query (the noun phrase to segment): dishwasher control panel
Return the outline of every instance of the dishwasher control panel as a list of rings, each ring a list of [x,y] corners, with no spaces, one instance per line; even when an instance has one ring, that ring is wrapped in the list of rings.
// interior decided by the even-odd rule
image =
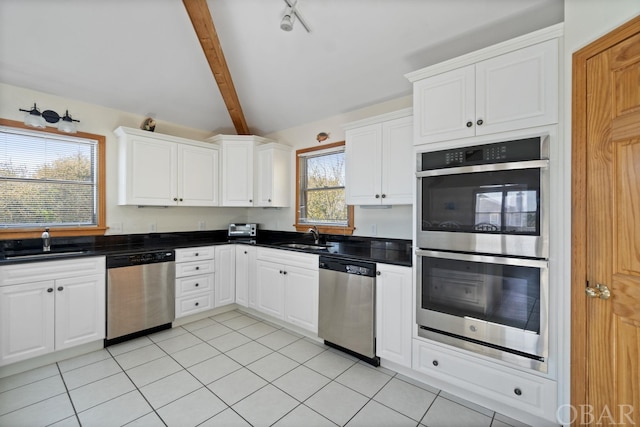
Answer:
[[[155,251],[130,253],[115,255],[111,255],[107,256],[107,268],[112,268],[150,264],[167,262],[171,262],[175,261],[175,252],[172,250],[161,250]]]
[[[353,274],[371,276],[369,275],[373,275],[370,269],[365,267],[353,265],[346,265],[346,273]]]
[[[319,263],[319,268],[321,269],[335,271],[344,273],[370,277],[374,277],[376,274],[376,264],[371,262],[352,260],[337,258],[322,256],[320,256]]]

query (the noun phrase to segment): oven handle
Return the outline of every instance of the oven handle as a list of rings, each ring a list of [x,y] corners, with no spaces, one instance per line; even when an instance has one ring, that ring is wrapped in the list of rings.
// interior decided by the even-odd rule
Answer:
[[[416,249],[415,252],[417,256],[424,256],[436,258],[449,259],[496,264],[530,267],[548,269],[548,260],[518,258],[510,257],[503,257],[452,252],[437,251],[422,249]]]
[[[540,160],[500,163],[467,166],[421,171],[417,172],[416,175],[418,178],[427,177],[458,174],[494,171],[515,170],[541,168],[548,168],[549,164],[549,159],[542,159]]]

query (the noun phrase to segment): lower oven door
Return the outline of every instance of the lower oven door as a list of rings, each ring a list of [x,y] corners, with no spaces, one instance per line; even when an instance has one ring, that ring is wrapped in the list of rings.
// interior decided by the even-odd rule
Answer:
[[[509,354],[543,363],[548,356],[548,261],[480,255],[419,249],[417,264],[417,305],[416,318],[421,336],[437,340],[494,356]]]

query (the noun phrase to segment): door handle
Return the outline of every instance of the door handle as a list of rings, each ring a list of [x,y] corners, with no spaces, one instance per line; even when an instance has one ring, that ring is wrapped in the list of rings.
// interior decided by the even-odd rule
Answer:
[[[591,287],[589,286],[585,288],[585,292],[588,297],[592,298],[609,299],[611,295],[610,289],[606,285],[600,284],[596,284],[596,287]]]

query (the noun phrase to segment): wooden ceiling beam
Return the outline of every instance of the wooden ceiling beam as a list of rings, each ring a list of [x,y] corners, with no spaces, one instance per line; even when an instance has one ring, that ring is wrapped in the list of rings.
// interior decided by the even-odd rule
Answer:
[[[250,134],[230,73],[217,34],[210,11],[207,4],[207,0],[183,0],[183,2],[215,79],[237,133],[240,135],[246,135]]]

